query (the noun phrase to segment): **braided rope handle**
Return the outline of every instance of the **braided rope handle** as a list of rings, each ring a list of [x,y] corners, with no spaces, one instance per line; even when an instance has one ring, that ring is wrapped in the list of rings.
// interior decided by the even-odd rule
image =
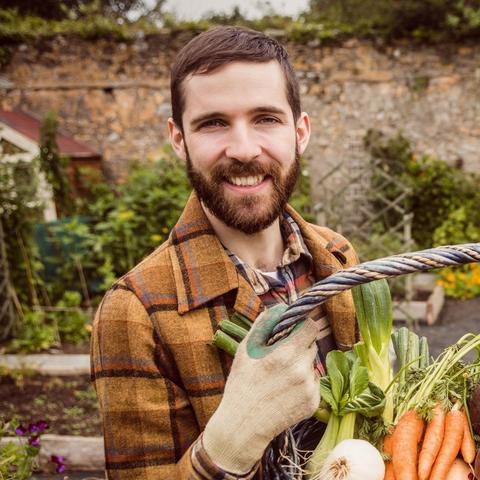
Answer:
[[[284,312],[279,322],[274,329],[268,343],[270,345],[287,336],[297,323],[301,321],[315,308],[331,297],[343,291],[348,290],[358,285],[384,278],[389,278],[411,273],[426,271],[438,268],[480,262],[480,243],[444,246],[415,252],[400,254],[362,263],[344,270],[339,271],[327,277],[316,283]]]

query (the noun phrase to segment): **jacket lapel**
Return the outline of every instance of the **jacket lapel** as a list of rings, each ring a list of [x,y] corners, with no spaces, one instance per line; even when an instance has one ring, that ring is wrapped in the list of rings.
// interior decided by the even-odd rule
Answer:
[[[169,249],[177,292],[178,311],[181,315],[233,290],[237,290],[234,310],[253,321],[263,308],[263,304],[258,298],[249,284],[239,273],[215,234],[204,212],[197,195],[193,191],[180,218],[170,234],[170,240],[173,248]]]

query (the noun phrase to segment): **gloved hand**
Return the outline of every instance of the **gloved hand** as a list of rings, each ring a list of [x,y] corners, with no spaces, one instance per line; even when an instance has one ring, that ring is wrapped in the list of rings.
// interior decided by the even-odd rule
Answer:
[[[203,434],[203,445],[211,460],[219,467],[229,472],[241,474],[249,471],[262,456],[265,449],[273,438],[289,427],[313,415],[320,402],[319,375],[314,366],[317,349],[315,341],[320,327],[310,318],[297,325],[287,337],[268,347],[266,343],[274,327],[288,306],[278,305],[264,312],[258,317],[249,333],[239,346],[227,381],[221,403],[207,424]]]

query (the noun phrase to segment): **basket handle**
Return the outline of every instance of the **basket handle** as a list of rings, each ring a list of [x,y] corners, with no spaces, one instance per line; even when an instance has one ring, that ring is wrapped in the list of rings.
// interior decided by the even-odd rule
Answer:
[[[359,264],[344,270],[339,271],[317,282],[296,301],[283,313],[279,322],[274,329],[268,343],[270,345],[287,336],[297,323],[301,321],[315,308],[331,297],[343,291],[348,290],[358,285],[385,278],[389,278],[411,273],[427,271],[438,268],[480,262],[480,243],[443,246],[410,253],[399,254]]]

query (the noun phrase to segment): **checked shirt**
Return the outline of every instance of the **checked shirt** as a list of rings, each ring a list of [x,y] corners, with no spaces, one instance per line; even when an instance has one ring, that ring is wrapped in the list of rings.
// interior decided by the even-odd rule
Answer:
[[[201,432],[220,402],[232,359],[212,345],[212,338],[221,320],[230,318],[235,311],[253,321],[265,307],[262,299],[236,266],[215,235],[203,211],[196,194],[192,193],[181,217],[171,232],[168,240],[117,282],[106,294],[97,312],[92,334],[91,352],[92,378],[98,396],[103,422],[107,477],[112,480],[183,480],[263,478],[260,467],[241,477],[217,470],[201,446]],[[312,259],[314,281],[359,262],[355,252],[345,239],[329,229],[308,224],[288,205],[285,211],[298,227],[305,246]],[[352,297],[349,291],[328,299],[324,306],[335,347],[349,349],[358,338]]]

